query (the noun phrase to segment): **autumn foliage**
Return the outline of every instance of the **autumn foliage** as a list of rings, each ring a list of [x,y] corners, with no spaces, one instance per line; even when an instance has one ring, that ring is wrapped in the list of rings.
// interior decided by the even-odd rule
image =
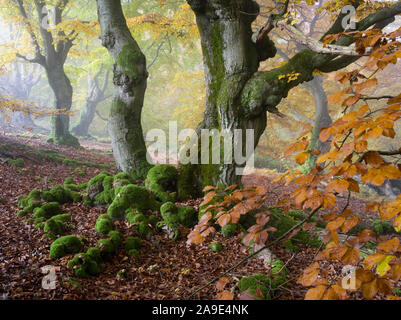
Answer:
[[[380,186],[388,179],[401,179],[401,166],[396,159],[389,157],[401,154],[401,150],[376,150],[371,147],[373,140],[385,137],[393,139],[397,136],[393,125],[401,118],[401,94],[393,96],[369,96],[365,92],[381,85],[375,75],[401,58],[401,44],[396,40],[401,34],[401,28],[385,35],[382,30],[371,30],[363,32],[342,33],[325,37],[326,44],[345,36],[354,36],[357,53],[368,56],[358,69],[339,73],[336,78],[345,88],[331,96],[328,100],[333,103],[340,103],[343,108],[342,116],[329,127],[321,130],[319,139],[323,142],[330,141],[331,149],[322,155],[319,150],[309,150],[309,132],[305,133],[292,145],[285,150],[285,157],[296,153],[295,160],[299,165],[303,165],[311,154],[318,155],[316,166],[307,174],[296,168],[287,172],[278,179],[288,184],[294,184],[298,186],[291,196],[278,204],[287,210],[291,208],[300,209],[313,215],[319,211],[327,223],[326,228],[325,246],[317,255],[314,263],[304,270],[297,283],[309,288],[304,299],[319,299],[338,300],[347,299],[352,291],[361,291],[365,299],[373,299],[378,294],[384,295],[388,299],[400,299],[392,294],[393,287],[401,278],[401,245],[398,237],[378,236],[371,230],[362,230],[359,235],[340,242],[339,234],[348,232],[360,222],[360,218],[349,207],[349,200],[354,193],[360,192],[358,178],[364,183]],[[235,185],[223,190],[210,187],[205,189],[206,195],[202,204],[205,213],[188,237],[188,244],[199,244],[205,241],[207,237],[216,231],[214,225],[224,226],[230,223],[237,223],[242,216],[253,210],[261,207],[268,195],[262,187],[237,190]],[[397,232],[401,231],[401,194],[395,200],[383,203],[369,203],[366,207],[366,212],[375,212],[381,220],[391,222]],[[268,246],[270,229],[264,227],[269,219],[269,211],[256,214],[256,223],[244,233],[243,243],[248,244],[252,240],[256,243]],[[345,266],[353,266],[355,285],[343,288],[342,278],[328,281],[327,273],[321,265],[325,261],[340,261]],[[374,238],[378,244],[376,252],[369,255],[360,254],[366,243]],[[348,200],[345,206],[335,213],[338,196],[345,196]],[[386,100],[386,106],[373,108],[370,101]]]

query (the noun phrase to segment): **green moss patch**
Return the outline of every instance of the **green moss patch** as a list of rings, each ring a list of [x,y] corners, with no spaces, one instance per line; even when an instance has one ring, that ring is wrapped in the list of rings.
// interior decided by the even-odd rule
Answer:
[[[77,253],[82,249],[83,245],[82,241],[80,239],[73,235],[69,235],[67,236],[61,237],[56,240],[51,244],[50,249],[50,257],[53,258],[60,258],[68,254]]]
[[[152,192],[157,199],[162,202],[175,202],[177,195],[177,188],[178,170],[173,166],[165,164],[159,164],[150,169],[147,175],[145,183],[145,187]]]

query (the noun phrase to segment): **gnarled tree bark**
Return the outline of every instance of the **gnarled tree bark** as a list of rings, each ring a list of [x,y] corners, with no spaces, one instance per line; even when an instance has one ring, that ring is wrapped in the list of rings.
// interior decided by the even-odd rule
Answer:
[[[98,16],[101,29],[101,35],[102,45],[107,49],[114,59],[113,74],[114,91],[112,104],[109,119],[109,132],[112,144],[114,156],[119,169],[130,174],[135,177],[140,178],[144,178],[149,170],[150,165],[147,161],[147,153],[142,131],[141,116],[148,75],[146,67],[146,59],[135,40],[132,36],[126,24],[120,1],[114,0],[97,0]]]
[[[318,70],[324,72],[338,70],[358,59],[355,55],[341,56],[341,46],[348,47],[355,41],[350,37],[339,37],[334,51],[321,53],[307,48],[295,55],[282,67],[263,72],[257,72],[260,62],[276,55],[276,49],[273,42],[268,39],[268,32],[278,24],[266,24],[266,30],[261,30],[256,35],[256,41],[252,40],[251,24],[259,13],[259,7],[254,0],[187,0],[195,14],[200,33],[204,59],[204,67],[206,76],[207,96],[206,109],[203,121],[198,129],[215,129],[232,131],[236,129],[242,130],[244,139],[246,129],[254,129],[254,149],[266,126],[266,112],[277,112],[276,107],[292,88],[314,79],[313,71]],[[241,177],[236,174],[237,164],[181,165],[187,184],[196,185],[200,187],[207,185],[227,185],[239,183]],[[395,15],[401,13],[401,2],[391,7],[377,12],[357,23],[357,30],[363,30],[376,25],[384,26],[390,23]],[[340,14],[327,34],[343,32],[341,21],[345,15]],[[296,79],[289,81],[287,74],[296,74]],[[234,144],[242,142],[245,149],[244,141],[234,141]],[[281,18],[276,15],[275,20]]]

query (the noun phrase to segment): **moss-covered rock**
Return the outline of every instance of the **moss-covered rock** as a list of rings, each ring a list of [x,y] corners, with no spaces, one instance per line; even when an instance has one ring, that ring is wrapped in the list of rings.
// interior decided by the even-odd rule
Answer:
[[[153,232],[152,231],[152,230],[148,224],[148,222],[147,221],[143,221],[139,223],[138,227],[138,231],[142,237],[146,237]]]
[[[70,221],[71,219],[71,215],[69,214],[60,214],[55,216],[54,216],[46,221],[44,225],[44,232],[48,233],[50,235],[54,235],[54,236],[63,234],[65,232],[66,228],[64,223]]]
[[[147,219],[145,215],[141,213],[140,213],[136,210],[128,210],[128,213],[126,214],[126,218],[131,225],[135,225],[138,224],[143,221],[147,222]]]
[[[95,228],[97,232],[103,235],[107,235],[114,227],[114,225],[110,217],[106,215],[102,215],[98,217],[98,218],[95,225]]]
[[[98,242],[101,253],[101,255],[102,259],[107,260],[108,260],[115,254],[116,250],[116,249],[113,243],[110,239],[100,239]]]
[[[93,201],[94,201],[96,196],[100,193],[104,191],[103,181],[105,177],[109,177],[111,175],[107,172],[101,172],[101,173],[94,177],[90,179],[87,185],[87,189],[86,190],[89,198]]]
[[[197,218],[196,211],[191,207],[177,207],[174,203],[170,202],[165,202],[160,208],[161,215],[164,221],[170,224],[180,224],[188,228],[192,227],[196,222]]]
[[[123,219],[128,208],[135,209],[141,212],[145,212],[148,210],[158,210],[160,207],[160,203],[156,201],[148,191],[144,188],[136,185],[131,184],[122,187],[120,191],[115,197],[112,203],[108,209],[109,216],[113,219]]]
[[[100,251],[98,247],[94,247],[88,249],[87,253],[79,253],[74,256],[67,264],[68,268],[73,270],[76,277],[83,278],[90,276],[97,276],[100,272],[100,268],[99,264],[100,260]]]
[[[239,225],[230,223],[226,225],[221,228],[221,234],[225,237],[229,238],[235,236],[237,234],[238,230],[238,226]]]
[[[27,196],[23,196],[19,197],[18,202],[18,207],[22,209],[20,210],[19,210],[17,215],[20,217],[26,216],[27,214],[32,213],[34,209],[40,206],[41,206],[42,202],[41,197],[41,191],[39,190],[32,190]]]
[[[272,227],[276,228],[276,231],[271,233],[272,238],[275,239],[280,237],[297,224],[300,222],[287,214],[281,208],[266,208],[264,207],[260,210],[264,210],[268,209],[271,212],[269,221],[265,227]],[[306,244],[317,247],[321,247],[322,243],[318,238],[317,234],[310,234],[308,231],[300,230],[291,240],[296,243]]]
[[[113,230],[108,233],[108,237],[110,238],[113,245],[115,249],[116,252],[121,245],[122,241],[122,237],[121,232],[117,231],[118,230]]]
[[[125,250],[128,252],[133,249],[139,250],[141,246],[141,239],[137,237],[127,237],[125,240]]]
[[[163,220],[164,221],[159,221],[156,225],[156,230],[160,232],[161,231],[167,234],[168,238],[172,240],[172,241],[176,241],[179,237],[180,236],[180,232],[178,228],[178,224],[176,223],[170,223]]]
[[[262,300],[264,299],[256,295],[257,293],[257,289],[259,289],[263,295],[265,300],[270,300],[271,298],[271,279],[267,275],[258,273],[259,274],[254,274],[250,276],[243,277],[238,283],[238,286],[241,291],[247,291],[251,294],[254,295],[256,300]]]
[[[36,222],[40,222],[50,218],[56,215],[62,214],[62,210],[58,202],[50,202],[44,204],[40,207],[35,208],[33,213],[33,218],[34,218]]]
[[[69,190],[60,185],[56,185],[49,190],[48,191],[44,190],[42,193],[42,197],[45,201],[50,202],[57,202],[61,204],[67,203],[70,202],[78,202],[82,199],[79,193],[74,191]]]
[[[21,168],[25,166],[25,162],[24,159],[20,158],[15,159],[15,160],[8,158],[6,160],[9,165],[14,167],[18,167]]]
[[[177,188],[178,170],[174,166],[166,164],[159,164],[150,169],[147,175],[145,183],[145,187],[152,192],[158,200],[164,203],[169,201],[174,202],[177,196]]]
[[[218,242],[213,242],[208,245],[208,246],[211,250],[215,252],[219,252],[223,249],[222,245]]]
[[[128,251],[128,254],[136,259],[139,257],[139,251],[136,249],[132,249]]]
[[[67,236],[61,237],[56,240],[51,244],[50,249],[50,257],[53,258],[60,258],[68,254],[77,253],[82,249],[83,245],[82,241],[80,239],[73,235],[69,235]]]
[[[74,256],[67,264],[67,268],[74,270],[74,275],[81,278],[89,276],[97,276],[100,272],[100,268],[99,263],[101,260],[101,253],[99,247],[93,247],[88,249],[86,253],[79,253]]]

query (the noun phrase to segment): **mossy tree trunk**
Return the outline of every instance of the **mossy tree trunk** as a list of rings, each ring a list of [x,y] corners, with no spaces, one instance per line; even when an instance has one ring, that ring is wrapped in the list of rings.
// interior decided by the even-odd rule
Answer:
[[[321,154],[328,152],[330,148],[330,141],[322,142],[320,141],[319,137],[321,129],[331,126],[332,120],[329,113],[328,106],[327,96],[322,85],[322,77],[318,76],[311,81],[303,85],[312,93],[314,99],[315,109],[315,118],[312,132],[309,145],[307,150],[317,150],[321,151]],[[308,172],[315,166],[316,162],[318,156],[311,154],[306,162],[303,167],[304,171]]]
[[[85,108],[81,111],[79,121],[72,129],[72,133],[78,136],[83,136],[85,137],[90,136],[88,132],[91,124],[94,118],[98,104],[105,100],[111,97],[105,94],[107,87],[109,76],[109,70],[106,71],[104,77],[101,87],[98,82],[98,78],[103,69],[101,68],[94,77],[88,76],[88,94],[86,100]]]
[[[73,33],[67,36],[63,31],[59,31],[57,35],[59,40],[55,39],[50,31],[46,27],[43,22],[47,20],[46,2],[42,0],[34,0],[41,39],[41,44],[33,30],[34,30],[29,21],[29,17],[24,5],[23,0],[17,0],[17,4],[21,15],[31,38],[35,53],[34,59],[30,59],[24,56],[17,54],[17,56],[22,58],[31,63],[37,63],[43,66],[46,72],[50,86],[54,92],[56,113],[52,117],[51,121],[52,127],[51,139],[54,143],[75,146],[79,146],[78,139],[71,135],[69,131],[69,122],[70,118],[68,113],[72,105],[72,98],[73,90],[70,81],[65,72],[64,65],[76,35]],[[56,25],[62,22],[62,14],[69,0],[60,0],[54,8],[54,23]]]
[[[204,67],[206,76],[207,96],[206,109],[203,120],[198,129],[198,133],[202,129],[212,129],[232,131],[238,129],[243,131],[242,137],[246,138],[245,129],[254,129],[254,148],[257,144],[266,126],[266,112],[277,112],[276,107],[283,98],[287,97],[289,90],[305,82],[313,80],[313,73],[315,69],[324,72],[330,72],[343,68],[357,59],[356,57],[342,56],[331,54],[316,53],[309,49],[305,49],[294,56],[282,67],[262,72],[257,72],[260,62],[276,55],[276,49],[274,43],[268,39],[268,31],[254,36],[250,25],[256,18],[259,12],[259,5],[254,0],[187,0],[196,16],[196,20],[200,34],[204,60]],[[239,183],[241,177],[236,174],[236,165],[216,164],[217,165],[182,165],[184,181],[182,187],[195,184],[200,188],[206,185],[227,185]],[[396,4],[390,9],[386,9],[373,14],[357,23],[357,30],[364,30],[372,26],[391,24],[394,15],[399,13],[401,9],[401,4]],[[345,15],[340,14],[326,34],[342,32],[342,22]],[[354,40],[349,37],[341,37],[336,44],[340,46],[349,46]],[[296,79],[289,81],[287,74],[297,74]],[[243,140],[243,149],[247,148]]]
[[[113,96],[109,119],[109,134],[112,142],[113,152],[118,168],[123,171],[128,173],[137,178],[144,178],[150,166],[146,159],[147,152],[142,130],[141,120],[141,116],[148,75],[146,67],[146,59],[130,32],[126,24],[120,1],[114,0],[97,0],[99,22],[101,29],[101,35],[102,45],[107,48],[114,59],[113,74],[114,91]]]

